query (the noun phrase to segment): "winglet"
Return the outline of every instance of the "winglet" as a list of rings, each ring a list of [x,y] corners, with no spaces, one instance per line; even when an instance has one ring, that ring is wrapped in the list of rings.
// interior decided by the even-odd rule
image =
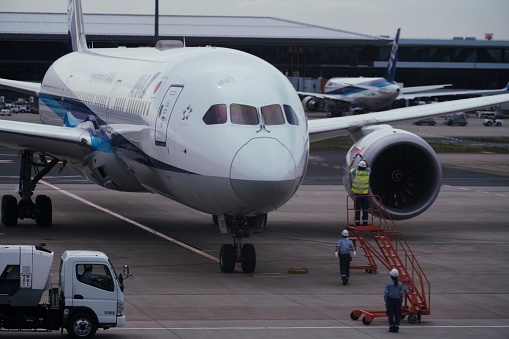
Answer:
[[[385,79],[389,82],[394,82],[395,79],[396,65],[398,53],[399,42],[400,28],[398,28],[397,31],[392,47],[391,52],[386,71],[384,78]]]
[[[68,32],[69,46],[70,52],[78,51],[82,52],[88,50],[86,40],[86,36],[84,30],[83,17],[81,4],[81,0],[68,0]]]

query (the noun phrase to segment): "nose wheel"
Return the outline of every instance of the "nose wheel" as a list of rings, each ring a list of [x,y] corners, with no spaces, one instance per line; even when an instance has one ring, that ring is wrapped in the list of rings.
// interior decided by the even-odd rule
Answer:
[[[242,271],[245,273],[253,273],[256,267],[256,253],[254,245],[250,243],[247,243],[243,245],[237,242],[236,241],[234,245],[230,244],[222,244],[220,252],[220,268],[223,273],[231,273],[234,271],[236,263],[240,262]]]
[[[223,273],[231,273],[234,271],[236,263],[240,263],[242,271],[245,273],[253,273],[256,267],[256,253],[254,245],[250,243],[242,244],[242,238],[249,238],[249,228],[250,223],[247,218],[231,217],[228,223],[234,240],[234,244],[222,244],[220,252],[220,268]]]

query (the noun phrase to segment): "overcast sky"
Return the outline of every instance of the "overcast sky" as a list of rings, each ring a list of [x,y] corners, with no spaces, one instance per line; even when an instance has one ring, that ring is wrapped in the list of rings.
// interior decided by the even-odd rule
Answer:
[[[160,14],[183,15],[267,16],[296,21],[371,35],[386,35],[393,37],[397,28],[402,27],[401,37],[405,39],[415,38],[424,39],[450,39],[454,37],[475,37],[479,40],[484,40],[486,33],[494,33],[494,40],[509,40],[509,0],[236,0],[189,0],[185,1],[169,0],[159,0]],[[147,14],[153,13],[155,0],[83,0],[83,11],[87,13],[114,13]],[[0,0],[0,11],[55,12],[66,12],[67,0]]]

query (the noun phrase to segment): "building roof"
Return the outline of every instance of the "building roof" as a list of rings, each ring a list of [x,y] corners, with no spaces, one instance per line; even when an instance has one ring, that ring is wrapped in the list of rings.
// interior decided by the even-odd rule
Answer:
[[[221,16],[194,16],[172,15],[160,15],[159,22],[159,35],[175,37],[205,37],[238,38],[291,39],[317,39],[350,40],[392,41],[385,37],[379,37],[303,23],[271,17]],[[84,14],[85,31],[87,35],[102,36],[154,36],[154,15],[100,14]],[[0,15],[0,34],[45,35],[67,35],[67,13],[37,13],[3,12]]]

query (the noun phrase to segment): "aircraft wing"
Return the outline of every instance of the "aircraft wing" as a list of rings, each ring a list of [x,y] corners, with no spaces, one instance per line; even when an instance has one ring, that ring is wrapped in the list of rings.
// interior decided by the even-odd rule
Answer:
[[[509,102],[509,94],[496,95],[483,97],[459,100],[432,104],[407,107],[385,111],[326,119],[308,120],[310,140],[312,142],[335,137],[355,132],[361,128],[366,126],[384,124],[396,121],[428,117],[445,114],[468,111]]]
[[[401,94],[395,99],[412,99],[426,97],[448,96],[455,95],[490,95],[502,93],[509,92],[509,82],[504,88],[496,90],[446,90],[438,92],[422,92],[425,90],[422,90],[419,92],[412,91],[412,89],[428,87],[432,87],[434,86],[409,87],[410,91],[408,91],[403,87]],[[425,91],[433,90],[438,88],[429,88]]]
[[[440,89],[445,87],[452,86],[452,84],[445,84],[441,85],[435,85],[421,86],[409,87],[405,87],[401,88],[400,93],[403,94],[407,94],[433,90]],[[401,95],[397,97],[399,99]]]
[[[333,94],[311,93],[313,92],[302,92],[298,91],[297,94],[301,97],[315,97],[313,98],[332,100],[339,101],[346,104],[350,104],[351,102],[341,95]]]
[[[38,97],[41,88],[41,84],[29,82],[12,80],[4,79],[0,78],[0,88],[7,89]]]
[[[59,159],[64,159],[70,162],[82,161],[83,157],[94,149],[95,138],[85,129],[46,125],[14,121],[0,120],[0,145],[11,148],[21,150],[30,150],[39,152],[50,155]]]

